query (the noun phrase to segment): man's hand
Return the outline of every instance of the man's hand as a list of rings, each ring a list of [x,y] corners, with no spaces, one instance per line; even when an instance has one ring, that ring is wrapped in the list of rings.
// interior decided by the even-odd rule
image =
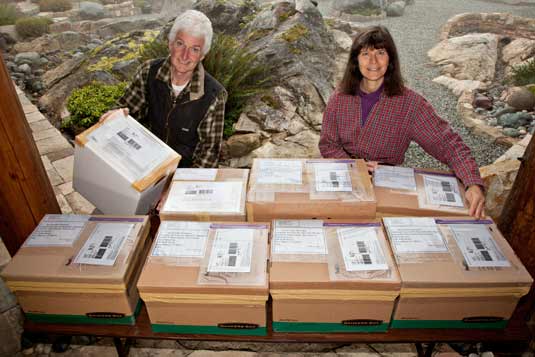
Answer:
[[[370,174],[374,172],[377,167],[379,163],[376,161],[366,161],[366,163],[368,171]]]
[[[470,185],[466,191],[465,196],[469,204],[469,214],[477,219],[481,219],[485,217],[485,196],[480,186],[476,185]]]
[[[129,112],[129,109],[127,108],[120,108],[118,109],[110,110],[103,114],[99,119],[99,123],[101,123],[108,119],[108,118],[121,111],[123,112],[124,116],[128,116]]]

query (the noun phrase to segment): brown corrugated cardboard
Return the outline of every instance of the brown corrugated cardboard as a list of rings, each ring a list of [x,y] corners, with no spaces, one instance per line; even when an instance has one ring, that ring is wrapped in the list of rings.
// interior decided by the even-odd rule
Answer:
[[[150,224],[147,216],[91,216],[75,242],[70,246],[29,246],[27,241],[20,249],[2,273],[9,287],[16,295],[27,317],[35,321],[65,323],[120,324],[134,324],[136,312],[140,305],[136,284],[144,257],[148,248],[147,240]],[[76,258],[81,249],[99,227],[109,227],[111,223],[132,224],[127,237],[122,242],[113,265],[93,265],[77,263]]]
[[[254,224],[230,222],[221,223],[163,221],[138,283],[140,294],[146,305],[153,330],[157,332],[244,335],[266,335],[266,302],[268,298],[267,260],[268,248],[269,224]],[[223,233],[232,240],[239,237],[237,232],[244,230],[251,236],[251,246],[239,244],[232,248],[230,242],[228,249],[238,251],[242,254],[248,251],[252,254],[248,272],[214,272],[210,262],[217,256],[214,245]],[[205,244],[195,243],[190,246],[184,242],[192,237]]]
[[[440,215],[457,216],[464,216],[468,215],[468,206],[465,197],[465,189],[462,183],[457,179],[460,195],[463,203],[463,207],[457,207],[445,205],[438,205],[428,202],[426,195],[423,175],[429,175],[437,177],[455,177],[451,172],[427,169],[414,169],[414,175],[416,186],[416,190],[408,190],[396,188],[381,187],[374,185],[375,194],[377,201],[377,217],[400,216],[436,216]]]
[[[225,221],[246,222],[245,200],[249,169],[187,169],[187,174],[175,175],[160,206],[160,218],[164,220]],[[182,173],[185,169],[177,169],[177,173]],[[205,175],[209,171],[214,175]]]
[[[276,254],[275,241],[272,241],[272,253],[270,273],[270,291],[273,301],[273,330],[280,332],[383,332],[387,330],[393,309],[395,300],[399,294],[400,278],[380,223],[376,220],[339,223],[330,221],[322,223],[327,245],[327,254]],[[350,271],[345,264],[339,241],[340,230],[363,233],[372,230],[380,248],[387,270],[378,270]],[[274,221],[275,228],[279,221]]]
[[[527,271],[491,220],[475,220],[469,217],[448,218],[436,219],[437,225],[447,247],[447,251],[440,253],[395,253],[402,281],[401,292],[392,323],[392,328],[504,328],[520,298],[528,292],[532,283],[532,279]],[[486,228],[498,248],[509,263],[509,266],[483,267],[475,267],[465,258],[452,229],[452,227],[475,225]],[[471,234],[471,239],[474,246],[468,248],[472,251],[477,251],[479,246],[483,250],[478,234]],[[497,260],[494,256],[489,260]]]
[[[247,214],[249,222],[277,219],[341,219],[374,218],[376,206],[375,196],[364,160],[308,159],[255,159],[252,166],[247,198]],[[344,169],[322,170],[333,175],[331,179],[318,189],[321,184],[316,178],[320,177],[317,168],[327,164],[336,165],[342,165]],[[275,165],[284,164],[276,169],[266,165]],[[350,185],[344,187],[344,181]],[[344,177],[348,171],[348,179]]]

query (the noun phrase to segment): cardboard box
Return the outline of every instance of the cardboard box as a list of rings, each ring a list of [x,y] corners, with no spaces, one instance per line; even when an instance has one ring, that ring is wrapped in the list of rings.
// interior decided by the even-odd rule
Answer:
[[[73,188],[81,194],[94,205],[104,214],[121,214],[125,215],[140,214],[145,214],[156,204],[167,183],[167,178],[176,169],[181,156],[173,150],[130,116],[125,117],[121,112],[107,118],[104,122],[99,122],[76,137],[73,176]]]
[[[348,223],[324,222],[316,221],[275,221],[271,244],[270,293],[272,297],[273,323],[273,330],[279,332],[295,332],[306,333],[323,332],[327,333],[358,332],[384,332],[388,329],[395,301],[399,294],[400,286],[400,278],[391,252],[379,221],[372,220]],[[321,242],[322,234],[326,242],[327,254],[318,254],[323,250]]]
[[[375,183],[376,177],[374,177],[374,188],[377,201],[377,217],[398,216],[438,216],[442,215],[453,216],[467,216],[469,213],[469,207],[465,199],[465,189],[463,184],[457,179],[453,173],[445,171],[426,169],[414,169],[413,174],[415,185],[414,189],[403,189],[396,187],[383,187],[379,186]],[[440,185],[435,186],[436,195],[442,196],[444,204],[434,203],[426,191],[426,181],[433,183],[438,183],[444,179],[444,186]],[[391,174],[400,176],[399,169],[406,170],[413,170],[409,168],[403,168],[388,166],[379,166],[379,169],[391,171]]]
[[[267,267],[269,224],[225,223],[162,221],[150,254],[147,259],[138,283],[140,294],[146,305],[153,331],[158,332],[194,334],[250,335],[266,335],[266,302],[268,298],[268,284]]]
[[[147,216],[132,216],[128,217],[106,216],[47,215],[2,272],[2,276],[10,289],[14,292],[27,318],[38,322],[88,324],[112,324],[133,325],[141,304],[136,287],[142,264],[148,248],[147,240],[150,224]],[[94,265],[107,261],[111,265]],[[86,254],[78,254],[83,250]]]
[[[247,213],[249,222],[279,219],[340,219],[375,218],[376,200],[364,160],[308,159],[255,159],[252,167],[247,198]]]
[[[220,221],[229,221],[246,222],[246,217],[245,205],[247,184],[249,173],[249,169],[205,169],[201,168],[183,169],[179,168],[176,171],[168,191],[162,201],[159,211],[160,219],[165,220]]]
[[[384,218],[396,258],[402,281],[401,294],[395,310],[391,328],[462,328],[495,329],[505,328],[520,298],[528,292],[533,281],[529,274],[491,220],[476,220],[467,217],[435,219],[439,234],[438,239],[443,239],[443,243],[415,249],[406,250],[407,244],[395,243],[388,221],[396,218]],[[420,224],[414,221],[406,221],[413,238],[415,230],[419,230]],[[398,237],[405,242],[411,239],[401,233]],[[446,251],[438,248],[445,245]],[[436,252],[423,252],[430,249]]]

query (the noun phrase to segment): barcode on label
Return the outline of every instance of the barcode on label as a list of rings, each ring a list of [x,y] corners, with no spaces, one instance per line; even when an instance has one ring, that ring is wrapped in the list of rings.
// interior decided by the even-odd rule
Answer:
[[[366,264],[372,264],[372,261],[369,254],[364,254],[362,255],[363,261],[363,263]]]
[[[142,148],[143,147],[139,144],[133,139],[130,139],[126,142],[135,149],[138,150]]]
[[[365,243],[362,241],[357,241],[357,246],[359,250],[359,253],[367,253],[367,249]]]
[[[213,194],[213,190],[211,189],[201,189],[197,190],[186,190],[185,193],[187,195],[204,195]]]
[[[481,256],[482,254],[484,260],[487,261],[493,261],[492,257],[491,256],[488,252],[489,251],[483,250],[481,252],[480,250]]]
[[[97,259],[102,259],[106,251],[106,249],[104,248],[101,249],[100,248],[94,258]]]
[[[329,174],[331,182],[332,181],[337,181],[337,177],[336,172],[330,172]]]
[[[446,197],[446,200],[449,202],[455,202],[455,199],[454,194],[450,193],[445,193]]]
[[[236,255],[237,253],[238,244],[237,242],[233,242],[229,244],[229,248],[228,253],[230,255]]]
[[[452,190],[451,183],[446,181],[441,181],[442,190],[445,192],[451,192]]]
[[[126,141],[129,137],[124,133],[120,131],[121,132],[117,132],[117,135],[122,139]]]
[[[228,266],[229,266],[233,267],[236,266],[237,257],[235,256],[229,256]]]
[[[471,238],[472,242],[473,242],[475,247],[476,247],[476,249],[480,250],[484,249],[484,247],[479,238]]]
[[[111,236],[105,236],[104,240],[101,242],[100,247],[103,247],[104,248],[108,246],[111,241],[113,237]]]

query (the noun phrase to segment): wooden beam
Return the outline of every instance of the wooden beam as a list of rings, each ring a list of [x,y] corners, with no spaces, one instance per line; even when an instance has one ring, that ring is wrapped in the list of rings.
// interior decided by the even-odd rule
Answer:
[[[6,67],[2,54],[0,53],[0,165],[0,236],[12,257],[28,236],[46,213],[61,213],[52,187],[45,170],[14,86]]]

